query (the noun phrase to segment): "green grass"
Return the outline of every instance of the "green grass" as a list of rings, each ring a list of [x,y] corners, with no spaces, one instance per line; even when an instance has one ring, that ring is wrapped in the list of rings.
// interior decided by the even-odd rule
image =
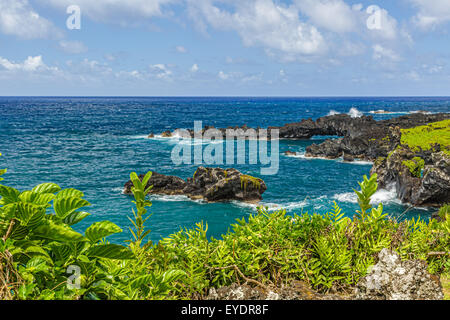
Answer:
[[[423,167],[424,169],[425,164],[424,160],[419,157],[416,157],[411,160],[407,160],[402,162],[402,164],[406,166],[409,170],[413,176],[420,178],[422,173]]]
[[[450,156],[450,118],[439,122],[431,123],[430,124],[409,129],[402,129],[401,132],[402,132],[401,143],[410,147],[414,151],[424,150],[428,150],[432,149],[433,145],[438,144],[441,146],[441,150]]]
[[[444,300],[450,300],[450,275],[444,275],[441,277],[441,281],[443,288],[444,296]]]

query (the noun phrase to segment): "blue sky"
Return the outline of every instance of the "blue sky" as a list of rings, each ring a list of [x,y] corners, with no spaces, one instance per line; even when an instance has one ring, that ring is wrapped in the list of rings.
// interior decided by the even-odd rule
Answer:
[[[350,1],[346,0],[72,0],[0,0],[0,95],[162,96],[379,96],[427,95],[450,96],[450,0]],[[70,15],[66,11],[70,5],[77,5],[81,11],[81,29],[67,29],[66,21]]]

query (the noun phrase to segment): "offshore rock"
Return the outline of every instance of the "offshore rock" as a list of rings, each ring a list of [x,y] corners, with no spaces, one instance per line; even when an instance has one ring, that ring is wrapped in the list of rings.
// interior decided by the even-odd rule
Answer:
[[[438,277],[428,274],[426,262],[421,260],[410,260],[401,262],[399,255],[387,249],[383,249],[379,254],[379,261],[372,269],[368,275],[360,280],[355,290],[355,298],[359,300],[442,300],[444,296],[440,282]]]
[[[279,130],[279,139],[297,139],[295,140],[308,139],[316,135],[325,136],[336,136],[345,137],[342,141],[331,140],[338,144],[340,150],[337,157],[341,156],[343,151],[354,156],[366,155],[374,159],[384,152],[386,153],[393,149],[390,146],[395,143],[395,132],[390,132],[397,127],[403,129],[417,126],[450,118],[450,114],[429,114],[415,113],[388,120],[378,121],[374,120],[372,116],[352,117],[346,114],[339,114],[322,117],[315,120],[309,119],[305,119],[299,122],[286,124],[280,127],[268,126],[268,138],[270,138],[271,129],[275,129]],[[205,126],[199,133],[203,136],[206,131],[210,129],[214,129],[219,131],[224,138],[227,130],[236,130],[236,137],[243,139],[249,139],[245,131],[253,129],[245,125],[239,127],[217,128],[210,126]],[[177,129],[173,132],[169,131],[162,132],[162,137],[171,137],[176,135]],[[326,157],[336,156],[336,154],[328,155],[325,151],[317,156]],[[190,136],[194,138],[194,130],[188,129]],[[390,141],[386,138],[389,134],[394,141]],[[252,128],[257,132],[261,128]],[[378,140],[384,139],[381,144]]]
[[[262,200],[262,195],[267,189],[263,180],[258,178],[243,174],[237,170],[232,168],[231,169],[211,168],[199,167],[192,177],[187,179],[186,181],[178,177],[164,175],[154,172],[148,183],[147,187],[152,186],[151,194],[174,195],[183,195],[195,200],[203,200],[209,202],[240,201],[250,203],[257,203]],[[129,181],[125,184],[123,193],[127,194],[131,194],[132,182]],[[138,176],[142,180],[144,175]]]

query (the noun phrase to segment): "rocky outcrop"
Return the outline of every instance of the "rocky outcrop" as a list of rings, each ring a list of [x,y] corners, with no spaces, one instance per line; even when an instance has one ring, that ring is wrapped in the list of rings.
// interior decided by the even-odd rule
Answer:
[[[297,153],[292,151],[289,151],[289,150],[285,152],[285,155],[288,156],[297,156]]]
[[[263,180],[258,178],[243,174],[235,169],[228,169],[199,167],[192,177],[185,180],[178,177],[164,175],[154,172],[148,183],[147,187],[152,186],[151,194],[175,195],[184,195],[194,200],[203,200],[208,202],[237,201],[252,203],[256,203],[262,200],[262,195],[267,188]],[[131,194],[132,182],[128,181],[125,185],[123,193],[127,194]],[[140,177],[141,181],[145,175],[141,175]]]
[[[375,161],[370,174],[377,174],[379,186],[385,188],[390,185],[395,186],[397,193],[397,197],[404,202],[419,206],[439,207],[450,201],[450,157],[443,152],[418,153],[413,151],[406,147],[399,147],[384,158],[380,158]]]
[[[435,146],[429,150],[413,150],[402,144],[402,130],[450,119],[450,113],[431,114],[423,113],[416,113],[382,121],[375,121],[372,116],[352,117],[346,114],[340,114],[323,117],[316,120],[306,119],[299,122],[287,124],[281,127],[271,127],[267,129],[279,129],[279,139],[308,139],[315,135],[330,136],[340,136],[335,139],[328,139],[319,144],[312,144],[306,148],[305,156],[332,159],[342,158],[347,162],[362,160],[375,162],[371,173],[378,173],[379,187],[395,186],[399,198],[404,202],[417,206],[440,206],[450,201],[450,191],[449,158],[448,153],[441,153],[441,148],[449,148],[449,146]],[[234,129],[238,139],[248,139],[247,125],[240,127],[230,127],[226,129],[217,129],[225,139],[227,129]],[[167,130],[162,136],[170,137],[175,134]],[[202,135],[214,127],[206,127],[202,129]],[[294,156],[293,152],[287,151],[286,156]],[[189,129],[190,136],[194,137],[194,131]],[[267,130],[269,140],[271,130]],[[411,167],[419,167],[419,172]]]
[[[368,146],[372,148],[374,144],[369,140],[380,138],[385,138],[389,133],[390,128],[411,128],[420,125],[445,119],[450,118],[450,114],[428,114],[416,113],[388,120],[380,121],[375,121],[372,116],[352,117],[346,114],[339,114],[322,117],[315,120],[309,119],[305,119],[299,122],[286,124],[280,127],[268,127],[268,134],[270,138],[270,129],[279,129],[279,139],[309,139],[314,136],[340,136],[346,138],[342,143],[343,148],[338,155],[342,156],[342,151],[357,156],[364,154]],[[251,129],[247,125],[224,128],[216,128],[212,126],[205,126],[201,131],[202,136],[208,129],[214,129],[220,131],[223,137],[226,137],[226,129],[241,131],[240,138],[247,139],[246,130]],[[162,137],[171,137],[175,135],[179,129],[172,131],[166,131],[162,133]],[[191,137],[194,137],[194,130],[188,128]],[[320,156],[327,157],[326,152],[322,152]],[[377,152],[372,151],[373,157],[377,157]],[[258,132],[259,128],[253,128]]]
[[[360,159],[372,161],[380,157],[385,157],[400,144],[401,136],[400,130],[412,128],[430,123],[444,120],[450,118],[450,114],[427,114],[417,113],[387,120],[379,121],[375,121],[370,117],[356,118],[366,120],[358,122],[346,115],[347,125],[336,120],[332,121],[327,117],[318,119],[317,122],[336,126],[334,135],[345,137],[338,139],[330,139],[320,144],[314,144],[306,148],[306,156],[313,157],[323,157],[333,159],[341,157],[344,154]]]
[[[442,300],[444,296],[440,282],[438,277],[428,274],[426,261],[416,260],[401,261],[400,257],[387,249],[383,249],[379,254],[379,260],[367,276],[361,279],[355,290],[355,298],[359,300]]]
[[[293,281],[288,285],[283,285],[280,289],[272,286],[266,288],[254,287],[245,284],[243,285],[233,284],[229,286],[218,288],[220,289],[211,288],[207,297],[206,300],[345,300],[349,298],[347,297],[337,295],[327,294],[327,295],[318,293],[309,288],[308,284],[301,281]]]

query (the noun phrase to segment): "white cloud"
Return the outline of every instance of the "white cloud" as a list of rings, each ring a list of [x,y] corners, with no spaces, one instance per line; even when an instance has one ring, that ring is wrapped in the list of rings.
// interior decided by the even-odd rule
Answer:
[[[46,38],[58,38],[62,36],[61,31],[56,28],[50,21],[42,17],[36,12],[33,9],[28,2],[28,0],[0,0],[0,32],[5,34],[18,36],[25,39]]]
[[[354,10],[342,0],[296,0],[296,4],[302,12],[303,14],[307,15],[316,26],[326,29],[330,31],[339,33],[346,32],[354,32],[357,28],[357,20],[356,11]]]
[[[169,67],[164,64],[154,64],[156,65],[152,65],[149,67],[150,71],[150,75],[155,77],[158,79],[160,79],[170,81],[172,80],[171,75],[172,77],[172,71],[167,68]]]
[[[381,7],[379,12],[380,18],[380,27],[379,29],[375,29],[369,30],[369,33],[373,35],[384,39],[391,40],[395,40],[398,36],[399,31],[398,30],[398,24],[396,19],[392,17],[386,9],[382,9]]]
[[[241,38],[245,46],[259,46],[269,50],[274,50],[285,54],[294,55],[310,55],[319,54],[325,51],[327,46],[320,32],[313,26],[304,22],[300,21],[298,9],[294,6],[286,6],[281,4],[275,3],[271,0],[237,1],[232,1],[227,5],[232,8],[232,11],[220,8],[214,4],[215,0],[189,0],[189,11],[192,18],[196,21],[199,28],[204,30],[207,25],[220,30],[233,30],[237,32]]]
[[[377,44],[373,46],[373,58],[376,60],[386,60],[386,59],[393,62],[401,61],[401,57],[391,49],[382,46],[382,45]]]
[[[176,48],[175,48],[177,52],[182,53],[187,53],[187,49],[185,47],[181,46],[176,46]]]
[[[60,40],[59,45],[60,49],[67,53],[72,54],[77,54],[84,53],[88,51],[88,49],[82,42],[78,41],[74,41]]]
[[[82,16],[85,15],[95,21],[108,22],[127,25],[136,23],[136,19],[143,19],[158,16],[163,16],[166,12],[162,9],[168,4],[180,2],[179,0],[129,0],[125,1],[121,0],[39,0],[41,3],[45,3],[65,10],[70,5],[76,5],[80,6]]]
[[[34,56],[36,57],[29,56],[27,59],[20,63],[14,62],[0,56],[0,66],[4,69],[8,71],[21,71],[27,72],[50,71],[57,71],[57,67],[48,67],[43,61],[42,56]]]
[[[190,69],[191,72],[194,73],[195,73],[199,71],[199,68],[197,64],[194,64]]]
[[[450,1],[446,0],[409,0],[419,11],[413,19],[416,25],[424,29],[428,29],[433,28],[440,24],[450,22]]]
[[[419,76],[418,72],[414,71],[409,71],[411,72],[406,73],[406,75],[405,75],[407,79],[415,81],[420,81],[422,79],[420,75]]]
[[[218,77],[222,80],[228,80],[230,77],[230,75],[226,74],[222,71],[221,71],[218,73]]]

